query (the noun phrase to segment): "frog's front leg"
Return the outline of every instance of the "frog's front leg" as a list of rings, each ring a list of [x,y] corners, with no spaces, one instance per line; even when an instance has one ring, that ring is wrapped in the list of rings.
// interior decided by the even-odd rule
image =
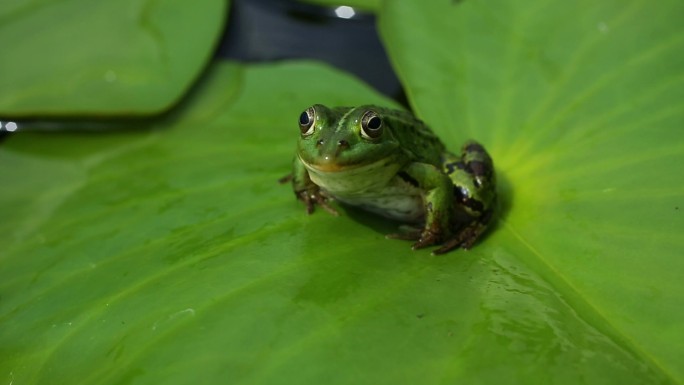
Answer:
[[[313,213],[315,205],[317,204],[331,214],[336,216],[339,215],[337,211],[328,204],[328,198],[322,194],[320,188],[309,177],[308,171],[299,158],[295,157],[293,164],[293,172],[291,176],[293,190],[297,199],[302,201],[305,205],[308,214]]]
[[[411,163],[404,171],[407,175],[417,183],[419,188],[424,191],[424,199],[426,219],[425,224],[417,240],[412,247],[414,249],[422,248],[442,242],[442,240],[450,236],[450,224],[452,220],[453,204],[453,185],[449,177],[436,167],[432,165],[423,163]]]

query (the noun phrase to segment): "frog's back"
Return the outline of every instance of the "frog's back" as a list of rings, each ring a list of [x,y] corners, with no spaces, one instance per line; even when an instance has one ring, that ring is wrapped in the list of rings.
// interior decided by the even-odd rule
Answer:
[[[409,153],[413,161],[432,164],[441,168],[441,156],[446,151],[446,147],[427,125],[412,114],[408,112],[400,110],[372,106],[370,108],[374,110],[383,117],[383,121],[389,126],[393,134],[401,144],[401,147]]]

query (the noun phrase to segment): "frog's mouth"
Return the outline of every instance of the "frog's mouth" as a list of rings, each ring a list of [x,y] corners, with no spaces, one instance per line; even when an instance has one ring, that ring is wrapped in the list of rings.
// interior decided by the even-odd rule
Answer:
[[[306,168],[313,169],[317,171],[326,173],[331,172],[338,172],[347,171],[353,169],[358,168],[362,166],[361,164],[341,164],[333,161],[321,163],[310,163],[305,161],[300,157],[301,162],[305,165]]]
[[[308,168],[312,168],[318,171],[323,172],[340,172],[349,170],[358,167],[357,165],[342,165],[334,163],[321,164],[317,164],[305,163]]]

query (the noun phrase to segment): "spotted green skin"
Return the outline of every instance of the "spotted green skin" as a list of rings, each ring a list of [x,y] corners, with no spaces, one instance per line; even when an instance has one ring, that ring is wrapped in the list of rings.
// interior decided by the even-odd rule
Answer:
[[[480,144],[469,140],[458,155],[449,152],[437,136],[421,121],[408,112],[369,105],[350,108],[342,107],[329,108],[322,105],[313,105],[313,131],[299,137],[293,166],[292,183],[295,195],[306,204],[309,214],[317,204],[336,215],[336,211],[326,203],[330,198],[374,212],[384,216],[420,226],[387,237],[414,240],[414,249],[441,244],[434,254],[440,254],[456,248],[469,249],[486,230],[492,216],[496,198],[495,174],[491,158]],[[371,139],[362,135],[362,118],[367,111],[372,111],[382,119],[382,134],[377,138]]]

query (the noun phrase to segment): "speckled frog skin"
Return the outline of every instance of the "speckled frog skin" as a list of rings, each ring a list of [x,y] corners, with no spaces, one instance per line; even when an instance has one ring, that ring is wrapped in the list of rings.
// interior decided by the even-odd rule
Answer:
[[[402,226],[401,231],[387,237],[414,240],[413,249],[436,245],[441,245],[433,254],[441,254],[456,248],[470,249],[486,230],[492,216],[496,198],[495,177],[492,159],[481,145],[473,141],[466,142],[458,155],[450,153],[435,134],[421,121],[408,112],[368,105],[351,108],[347,107],[330,108],[317,104],[305,110],[299,118],[300,133],[291,177],[294,193],[306,206],[308,213],[312,213],[316,204],[337,216],[337,211],[327,203],[330,198],[400,221],[410,223],[417,227]]]

